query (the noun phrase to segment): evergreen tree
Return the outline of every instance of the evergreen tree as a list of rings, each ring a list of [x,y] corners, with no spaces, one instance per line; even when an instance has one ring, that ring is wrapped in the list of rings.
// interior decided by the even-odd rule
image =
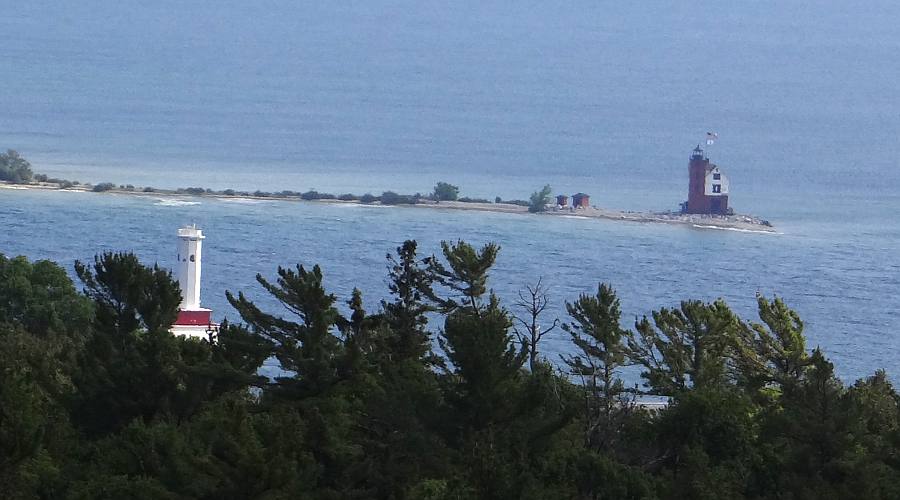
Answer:
[[[528,211],[534,213],[543,212],[546,210],[546,206],[550,203],[552,190],[551,186],[548,184],[543,187],[540,191],[533,192],[529,199]]]
[[[564,324],[563,329],[570,334],[573,343],[581,353],[561,357],[570,370],[580,381],[584,392],[585,422],[586,426],[585,439],[587,446],[594,449],[604,449],[611,445],[630,407],[627,398],[623,398],[624,386],[617,372],[626,362],[625,330],[620,327],[620,306],[614,290],[608,284],[599,284],[597,295],[582,294],[576,302],[566,304],[566,308],[573,321]]]
[[[441,345],[453,369],[458,390],[454,398],[468,424],[479,428],[496,423],[507,417],[514,386],[519,381],[520,371],[526,359],[525,350],[517,349],[510,332],[511,322],[507,312],[501,307],[497,298],[493,294],[479,314],[467,308],[452,312],[447,317],[441,339]]]
[[[780,391],[786,386],[799,383],[810,360],[807,352],[803,332],[803,323],[796,312],[788,308],[780,298],[769,300],[758,293],[757,297],[759,318],[763,323],[753,323],[749,325],[741,325],[737,346],[737,360],[740,365],[744,382],[749,385],[751,390],[763,390],[771,393],[772,388]]]
[[[133,333],[141,329],[155,333],[167,331],[176,319],[178,307],[181,301],[181,292],[177,283],[172,278],[171,273],[162,269],[157,264],[150,268],[143,265],[133,253],[107,253],[96,256],[92,267],[76,260],[75,271],[85,286],[84,293],[94,301],[97,327],[102,331],[113,332],[120,336]]]
[[[653,323],[645,316],[635,324],[636,334],[630,335],[627,341],[629,358],[646,369],[641,375],[654,394],[671,395],[688,388],[723,383],[728,377],[737,325],[737,319],[721,299],[708,305],[698,301],[683,301],[678,309],[663,308],[652,313]]]
[[[310,396],[322,393],[338,381],[339,358],[342,354],[342,346],[334,330],[339,320],[339,314],[334,305],[336,299],[334,295],[326,293],[322,283],[323,275],[318,265],[308,272],[301,264],[294,269],[279,267],[277,271],[279,277],[275,284],[269,282],[261,274],[257,274],[257,281],[288,310],[300,319],[299,323],[264,312],[240,292],[237,297],[226,291],[228,300],[254,332],[272,342],[275,354],[283,369],[296,375],[278,378],[278,389],[289,398]]]
[[[694,498],[701,499],[744,498],[752,473],[758,461],[755,439],[759,431],[753,418],[754,408],[751,400],[736,387],[725,385],[703,385],[677,392],[667,407],[651,420],[653,446],[657,446],[657,456],[650,464],[651,470],[657,470],[658,476],[666,479],[661,496],[665,498]]]
[[[492,243],[485,244],[480,250],[476,250],[472,245],[460,240],[455,244],[444,241],[441,244],[443,255],[447,262],[446,266],[435,258],[429,259],[429,269],[434,281],[448,288],[452,296],[444,299],[435,298],[445,311],[452,311],[464,307],[468,308],[474,315],[479,315],[484,305],[482,297],[487,291],[488,272],[494,263],[500,247]]]
[[[147,422],[159,417],[184,418],[197,411],[208,397],[248,386],[258,365],[236,368],[228,363],[224,354],[234,350],[228,334],[224,344],[214,347],[209,342],[175,337],[168,331],[177,316],[177,308],[180,302],[180,291],[170,274],[157,266],[149,267],[142,265],[132,253],[107,253],[96,257],[92,268],[76,261],[76,272],[85,284],[85,293],[93,302],[96,313],[90,335],[79,359],[80,368],[75,376],[79,389],[70,402],[74,424],[91,434],[103,434],[120,429],[137,417]]]
[[[341,317],[318,269],[280,269],[277,283],[259,280],[295,316],[287,318],[263,311],[241,294],[228,296],[245,323],[223,322],[215,342],[175,337],[168,330],[181,294],[166,270],[144,266],[131,254],[103,254],[89,266],[78,263],[84,294],[52,263],[0,257],[0,482],[3,498],[341,499],[345,498],[520,499],[691,498],[892,499],[900,496],[900,396],[883,370],[846,388],[821,350],[806,353],[802,320],[779,299],[759,298],[759,323],[743,323],[722,303],[686,302],[638,321],[636,333],[621,329],[619,301],[607,284],[567,305],[572,354],[563,358],[577,382],[538,358],[524,370],[528,352],[512,333],[510,315],[487,285],[497,247],[489,244],[478,250],[463,242],[443,245],[445,260],[416,258],[415,242],[406,242],[391,261],[390,298],[374,316],[366,311],[361,293],[355,289],[347,302],[349,317]],[[668,406],[649,410],[618,402],[625,396],[617,371],[628,362],[639,364],[651,392],[670,395]],[[258,373],[262,362],[275,354],[286,371],[273,380]],[[442,319],[438,348],[431,353],[427,319]]]
[[[360,366],[356,363],[349,364],[347,347],[338,336],[338,325],[353,325],[351,321],[341,317],[335,307],[336,297],[326,292],[323,286],[323,273],[317,265],[308,271],[300,264],[293,269],[278,267],[278,280],[274,284],[257,274],[257,281],[300,321],[293,321],[263,311],[241,293],[237,297],[226,291],[226,297],[254,333],[272,342],[273,353],[286,373],[279,377],[262,392],[262,403],[272,411],[294,413],[303,426],[301,438],[305,448],[320,469],[315,480],[322,498],[349,498],[370,493],[369,477],[355,468],[362,464],[363,451],[361,447],[359,429],[363,422],[359,419],[365,405],[360,396],[370,387],[366,373],[346,368]]]
[[[397,362],[407,359],[414,359],[433,363],[435,359],[431,352],[431,339],[426,327],[428,320],[426,314],[434,309],[425,301],[434,299],[433,285],[434,277],[428,270],[430,259],[417,260],[417,243],[413,240],[408,240],[396,249],[397,256],[387,255],[389,266],[389,277],[388,288],[394,300],[382,302],[383,316],[392,334],[389,345],[391,359]]]
[[[798,498],[845,498],[851,491],[840,492],[851,471],[847,466],[855,450],[851,431],[852,423],[844,386],[834,375],[833,366],[817,348],[812,354],[799,384],[787,386],[780,400],[781,411],[769,413],[760,434],[772,451],[767,465],[777,479],[772,488],[792,495]]]

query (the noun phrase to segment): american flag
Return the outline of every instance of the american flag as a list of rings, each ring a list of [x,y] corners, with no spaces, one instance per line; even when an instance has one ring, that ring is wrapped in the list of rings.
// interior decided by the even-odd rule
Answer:
[[[718,134],[714,132],[707,132],[706,137],[706,144],[709,145],[713,145],[717,139],[718,138]]]

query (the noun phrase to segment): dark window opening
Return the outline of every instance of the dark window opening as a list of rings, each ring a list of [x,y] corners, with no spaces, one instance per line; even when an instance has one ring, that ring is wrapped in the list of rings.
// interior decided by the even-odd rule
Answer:
[[[714,173],[713,175],[713,179],[716,180],[720,180],[721,178],[721,174],[719,173]]]
[[[714,184],[712,187],[712,192],[715,193],[721,193],[721,185],[717,184]]]

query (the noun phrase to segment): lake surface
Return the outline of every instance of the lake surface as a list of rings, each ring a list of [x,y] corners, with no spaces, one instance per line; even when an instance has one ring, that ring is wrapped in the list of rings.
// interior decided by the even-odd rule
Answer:
[[[384,254],[408,237],[420,240],[422,251],[437,253],[439,240],[496,241],[503,246],[493,285],[505,298],[540,275],[553,284],[554,313],[563,316],[562,304],[608,280],[619,290],[626,318],[689,298],[725,297],[744,317],[753,318],[755,292],[782,295],[805,318],[811,345],[822,344],[844,377],[860,377],[878,367],[900,372],[900,103],[895,94],[900,75],[900,6],[895,2],[694,2],[411,2],[101,2],[6,2],[0,24],[0,146],[18,149],[41,172],[70,179],[158,186],[344,192],[428,192],[439,179],[457,184],[466,196],[524,198],[547,182],[559,193],[588,192],[598,206],[633,210],[674,209],[685,197],[689,151],[712,129],[721,137],[708,154],[731,178],[731,206],[770,219],[782,234],[766,235],[589,220],[272,202],[246,202],[0,190],[0,252],[57,260],[66,266],[106,249],[134,250],[147,260],[172,265],[177,226],[196,221],[208,235],[203,300],[219,316],[235,316],[224,301],[223,290],[242,290],[261,297],[252,280],[257,271],[272,277],[278,264],[321,263],[332,291],[345,299],[354,285],[364,290],[371,310],[386,291]],[[552,356],[568,347],[561,335],[547,346]]]

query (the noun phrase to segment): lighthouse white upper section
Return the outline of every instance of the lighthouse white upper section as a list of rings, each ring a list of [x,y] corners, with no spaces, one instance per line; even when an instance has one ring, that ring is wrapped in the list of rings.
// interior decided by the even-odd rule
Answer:
[[[201,230],[193,225],[178,229],[179,242],[178,247],[178,256],[177,277],[182,293],[182,300],[179,309],[188,311],[193,310],[201,310],[200,305],[201,260],[203,235]]]
[[[723,196],[729,194],[729,182],[727,178],[718,166],[711,165],[712,167],[706,175],[705,180],[705,185],[704,194],[708,196]]]

